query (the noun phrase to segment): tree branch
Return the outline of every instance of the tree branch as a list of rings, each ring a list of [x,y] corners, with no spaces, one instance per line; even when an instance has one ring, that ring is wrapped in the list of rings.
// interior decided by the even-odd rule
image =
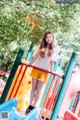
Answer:
[[[28,1],[24,0],[21,0],[27,5],[30,3]]]
[[[2,2],[5,4],[11,6],[9,7],[13,6],[7,2],[3,1],[5,0],[0,0]]]

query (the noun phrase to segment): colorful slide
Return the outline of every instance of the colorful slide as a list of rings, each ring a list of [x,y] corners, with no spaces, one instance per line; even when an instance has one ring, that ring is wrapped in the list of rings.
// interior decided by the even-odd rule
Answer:
[[[14,98],[18,99],[17,109],[20,110],[25,111],[29,104],[29,98],[32,82],[31,80],[33,79],[30,77],[30,75],[32,68],[27,68],[25,72],[25,73],[24,75],[25,66],[20,65],[18,68],[18,69],[15,75],[12,83],[7,96],[6,101],[12,98]],[[27,64],[26,60],[22,60],[22,62],[26,64],[27,66]],[[19,89],[18,89],[19,83],[20,85]],[[18,91],[16,95],[17,88],[18,90]],[[21,80],[21,85],[20,83]],[[23,79],[22,77],[23,75]]]
[[[60,100],[60,103],[63,99],[64,98],[60,96],[59,98],[53,93],[56,93],[58,87],[57,84],[59,85],[61,81],[60,82],[60,78],[58,79],[59,75],[57,78],[55,73],[53,76],[53,81],[52,79],[53,84],[52,85],[51,83],[52,87],[50,85],[50,90],[49,90],[47,95],[43,106],[43,110],[39,108],[39,107],[32,110],[29,114],[25,115],[23,115],[19,114],[19,109],[21,110],[25,110],[29,103],[29,98],[31,86],[31,80],[30,73],[32,69],[33,68],[29,68],[32,66],[28,66],[28,68],[27,69],[27,65],[26,61],[22,61],[22,64],[19,64],[18,69],[15,75],[7,95],[6,100],[8,102],[4,102],[4,103],[0,105],[0,120],[3,118],[1,117],[6,117],[3,115],[8,114],[8,120],[58,120],[58,118],[56,118],[56,115],[57,113],[58,115],[58,110],[55,110],[59,108],[55,107],[54,107],[53,100],[55,103],[56,99],[55,98],[59,99],[55,106],[57,106]],[[67,109],[61,109],[60,116],[62,113],[64,118],[64,120],[71,120],[71,119],[73,120],[74,117],[76,117],[73,112],[66,111]],[[76,85],[77,83],[77,88],[72,84],[71,85],[72,90],[73,90],[73,86],[75,88],[74,90],[75,93],[80,90],[80,86],[76,81],[75,76],[74,78],[74,73],[73,75],[73,79],[72,77],[73,81],[75,79],[75,82],[76,84],[73,84]],[[64,87],[63,84],[60,90],[60,93],[58,94],[64,93],[65,90],[64,89],[68,86],[64,84],[64,82],[63,81]],[[56,81],[55,87],[53,87],[54,85],[54,78]],[[67,90],[70,94],[70,90],[73,93],[70,88],[69,90],[69,92],[67,88],[66,92]],[[69,71],[69,73],[72,68],[71,66]],[[50,110],[51,113],[49,114],[48,110]],[[68,88],[70,84],[70,82],[69,81]],[[56,109],[52,110],[53,106],[54,108]],[[64,111],[67,112],[63,114]],[[66,76],[70,76],[68,75],[70,74],[66,75]],[[65,79],[66,81],[69,79]],[[52,113],[56,113],[55,115]],[[69,98],[68,101],[70,102]],[[45,110],[44,108],[46,108],[46,111]],[[61,91],[62,88],[62,93]],[[79,119],[74,119],[77,120]],[[73,82],[71,82],[73,83],[75,83]],[[54,95],[55,97],[54,99]],[[62,108],[62,106],[60,107]],[[62,78],[61,79],[62,81]],[[65,104],[64,105],[65,107]],[[47,111],[47,114],[46,112]]]
[[[64,97],[61,108],[60,109],[59,116],[62,117],[63,117],[67,109],[68,111],[69,107],[69,106],[74,95],[79,91],[80,91],[80,70],[77,71],[72,73],[72,75],[69,83]],[[67,101],[67,102],[66,103],[66,101]],[[80,109],[80,108],[79,107],[79,109]]]
[[[4,114],[8,114],[8,120],[33,120],[34,117],[34,120],[37,120],[40,112],[40,108],[36,108],[31,111],[28,115],[24,115],[24,116],[19,114],[17,110],[16,109],[17,103],[18,105],[18,100],[16,99],[10,99],[10,100],[0,105],[0,120],[1,120],[3,116],[1,115]]]
[[[68,109],[65,113],[64,118],[64,120],[80,120],[80,118],[75,114],[69,110]]]

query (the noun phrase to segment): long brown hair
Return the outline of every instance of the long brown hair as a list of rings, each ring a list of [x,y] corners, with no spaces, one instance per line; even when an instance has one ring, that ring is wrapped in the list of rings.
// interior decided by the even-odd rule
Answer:
[[[49,46],[49,50],[52,50],[54,47],[54,36],[52,32],[46,32],[43,37],[41,45],[40,44],[40,49],[45,48],[47,47],[48,43],[46,41],[46,36],[49,34],[51,34],[53,38],[53,39]]]
[[[41,56],[45,56],[46,49],[48,44],[46,41],[46,36],[49,34],[51,34],[53,38],[52,42],[49,44],[49,49],[48,56],[52,55],[53,54],[54,42],[54,36],[52,32],[46,32],[43,37],[42,42],[39,49],[39,53]]]

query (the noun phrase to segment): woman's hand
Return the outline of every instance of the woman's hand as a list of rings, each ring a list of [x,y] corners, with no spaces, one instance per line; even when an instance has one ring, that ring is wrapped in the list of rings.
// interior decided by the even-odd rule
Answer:
[[[39,53],[40,57],[44,58],[45,56],[45,52],[46,52],[45,48],[43,48],[39,50]]]
[[[32,61],[27,65],[32,65],[37,58],[38,57],[38,53],[36,53],[33,58]]]

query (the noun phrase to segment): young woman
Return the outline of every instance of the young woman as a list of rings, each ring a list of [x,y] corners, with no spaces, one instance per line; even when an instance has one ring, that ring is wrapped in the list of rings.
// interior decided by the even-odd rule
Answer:
[[[34,56],[32,62],[31,60],[30,65],[32,65],[36,67],[44,69],[52,72],[52,67],[54,63],[54,61],[56,61],[58,57],[59,49],[58,45],[56,44],[55,44],[54,40],[54,36],[52,32],[46,32],[43,37],[41,44],[38,50]],[[41,95],[42,88],[43,88],[47,81],[49,77],[49,74],[46,72],[41,71],[36,69],[33,69],[31,73],[32,79],[32,88],[30,96],[30,104],[26,111],[26,114],[30,112],[36,105]]]

